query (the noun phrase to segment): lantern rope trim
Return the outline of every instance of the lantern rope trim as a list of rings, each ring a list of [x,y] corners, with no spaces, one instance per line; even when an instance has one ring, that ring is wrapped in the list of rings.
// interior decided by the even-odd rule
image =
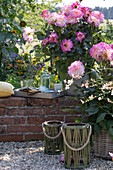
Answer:
[[[63,130],[63,126],[61,127],[61,131],[63,135],[65,144],[67,145],[67,147],[73,151],[79,151],[85,148],[86,146],[89,142],[92,131],[92,128],[90,124],[89,126],[90,128],[88,137],[86,142],[82,147],[78,148],[74,148],[72,147],[67,143],[65,135]]]
[[[48,138],[50,139],[54,139],[58,138],[61,134],[61,129],[60,131],[56,136],[52,137],[47,135],[45,131],[44,124],[45,123],[42,123],[42,127],[44,135]]]

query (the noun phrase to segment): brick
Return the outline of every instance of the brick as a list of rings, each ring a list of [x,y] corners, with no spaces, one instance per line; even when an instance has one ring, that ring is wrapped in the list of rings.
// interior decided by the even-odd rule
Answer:
[[[52,105],[52,99],[40,99],[32,98],[28,98],[27,103],[28,106],[35,106],[33,107],[40,106],[48,106]]]
[[[30,106],[50,106],[55,105],[53,106],[59,105],[63,105],[64,103],[64,97],[57,97],[59,98],[49,99],[36,99],[28,98],[27,103],[28,101],[27,105]]]
[[[64,100],[65,102],[64,97],[65,96],[61,97],[60,97],[52,99],[52,105],[57,106],[65,105],[64,104]]]
[[[7,115],[10,116],[16,116],[14,115],[19,116],[25,116],[34,115],[43,116],[45,113],[45,108],[40,107],[36,108],[30,107],[27,107],[23,108],[12,108],[7,110]]]
[[[64,98],[65,102],[65,105],[68,106],[78,106],[76,105],[80,102],[74,97],[70,96],[64,96],[65,100]]]
[[[38,140],[44,140],[44,135],[42,134],[25,134],[25,141]]]
[[[21,117],[12,117],[14,118],[10,117],[5,117],[3,118],[4,117],[0,118],[0,125],[7,125],[20,124],[24,124],[25,122],[25,118]]]
[[[4,116],[7,115],[7,110],[4,108],[0,108],[0,116]]]
[[[21,107],[26,105],[26,99],[25,98],[17,97],[9,97],[5,98],[0,98],[0,107],[17,107],[15,106]]]
[[[62,116],[47,116],[46,118],[45,116],[45,121],[52,121],[53,120],[64,121],[64,117]]]
[[[18,142],[19,141],[23,141],[23,135],[17,134],[19,135],[13,134],[7,134],[3,135],[4,134],[0,135],[0,142],[7,142],[14,141]]]
[[[35,126],[37,125],[33,126],[8,126],[7,129],[7,133],[27,133],[31,132],[40,133],[42,132],[42,126],[37,126],[39,125]]]
[[[71,114],[71,113],[70,111],[63,111],[63,109],[73,109],[75,111],[73,111],[72,114],[78,114],[78,112],[76,111],[74,109],[74,107],[69,108],[71,107],[67,108],[69,107],[47,107],[46,111],[46,115],[64,115]]]
[[[2,134],[6,133],[6,130],[4,126],[0,126],[0,134]]]
[[[28,117],[27,120],[27,124],[42,124],[44,121],[44,117]]]

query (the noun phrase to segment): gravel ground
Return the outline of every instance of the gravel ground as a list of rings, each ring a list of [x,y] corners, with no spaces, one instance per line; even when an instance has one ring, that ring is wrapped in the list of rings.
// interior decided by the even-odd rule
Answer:
[[[0,170],[67,170],[64,168],[64,164],[61,162],[60,161],[60,155],[50,155],[44,154],[44,145],[43,141],[32,141],[28,142],[4,142],[6,143],[1,142],[0,145]],[[91,163],[89,168],[85,168],[84,170],[113,170],[113,161],[108,161],[103,159],[95,158],[91,153]]]

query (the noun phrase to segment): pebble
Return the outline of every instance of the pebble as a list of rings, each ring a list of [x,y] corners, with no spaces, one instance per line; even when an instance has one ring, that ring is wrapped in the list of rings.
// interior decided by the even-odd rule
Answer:
[[[65,166],[64,168],[64,162],[63,164],[60,160],[61,156],[59,155],[48,155],[44,153],[44,142],[42,141],[32,141],[28,142],[28,141],[26,142],[0,142],[0,170],[66,170]],[[86,170],[113,170],[113,161],[109,160],[107,160],[95,157],[93,156],[95,155],[91,154],[91,160],[90,167],[83,169]]]

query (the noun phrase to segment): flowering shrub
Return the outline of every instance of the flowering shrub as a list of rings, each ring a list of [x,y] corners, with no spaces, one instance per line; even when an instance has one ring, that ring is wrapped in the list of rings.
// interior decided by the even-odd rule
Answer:
[[[101,133],[101,128],[103,128],[108,131],[112,138],[113,140],[113,68],[112,64],[113,60],[113,51],[111,43],[110,45],[109,45],[103,42],[100,42],[100,43],[93,45],[91,49],[90,48],[90,53],[91,57],[95,59],[95,66],[91,75],[88,80],[86,80],[85,84],[82,84],[81,88],[79,88],[83,95],[83,96],[79,98],[81,100],[82,106],[83,111],[84,109],[83,118],[86,117],[87,117],[87,122],[88,122],[93,126],[93,130],[97,132],[97,133]],[[75,70],[71,73],[74,74],[75,74],[76,71]],[[81,103],[80,106],[81,108]]]
[[[38,45],[33,49],[39,48],[40,53],[45,57],[45,62],[50,60],[51,64],[55,61],[55,66],[60,77],[66,85],[66,89],[68,89],[75,79],[78,79],[85,75],[86,71],[89,79],[80,87],[78,87],[83,94],[81,97],[79,93],[79,100],[81,99],[82,104],[82,108],[84,111],[83,117],[88,117],[87,121],[91,124],[96,132],[100,133],[102,128],[108,131],[112,138],[113,136],[113,76],[112,78],[113,70],[113,45],[105,43],[102,37],[102,31],[99,27],[100,23],[104,21],[104,15],[99,11],[92,11],[87,7],[82,7],[78,1],[69,6],[67,5],[61,8],[60,12],[51,12],[48,10],[44,10],[41,15],[47,22],[44,30],[40,31],[36,31],[37,37],[41,42],[41,49]]]
[[[101,31],[99,28],[100,23],[104,21],[104,16],[101,12],[97,11],[92,11],[87,7],[82,7],[80,3],[76,2],[69,6],[67,5],[61,8],[60,12],[50,12],[49,10],[45,10],[43,11],[41,16],[47,21],[45,28],[46,29],[41,32],[37,31],[36,33],[39,40],[42,40],[42,42],[40,50],[47,60],[44,61],[56,61],[55,66],[62,80],[66,79],[70,79],[67,73],[68,69],[72,62],[77,61],[81,61],[83,64],[86,70],[88,69],[86,68],[92,68],[94,64],[94,59],[92,58],[91,57],[89,53],[91,48],[93,44],[100,42],[102,40]],[[59,59],[56,60],[57,56]]]

